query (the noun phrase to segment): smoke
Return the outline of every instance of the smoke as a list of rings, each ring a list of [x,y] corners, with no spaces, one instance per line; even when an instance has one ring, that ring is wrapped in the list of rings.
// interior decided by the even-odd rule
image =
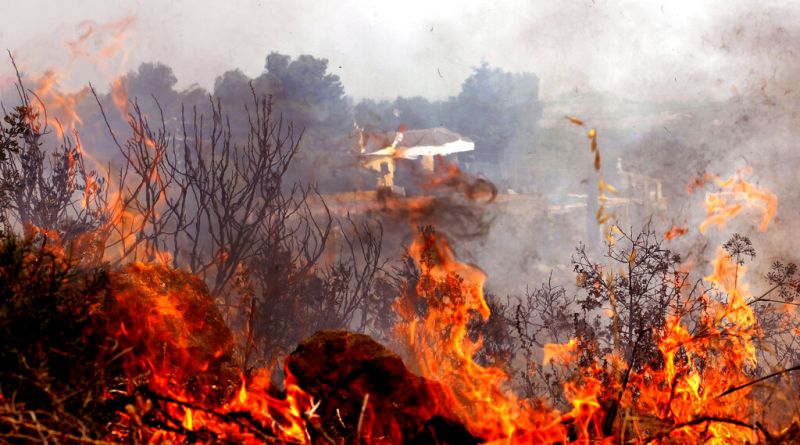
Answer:
[[[724,16],[712,30],[712,41],[720,55],[727,60],[726,70],[742,77],[741,86],[720,117],[720,125],[724,130],[715,145],[717,157],[709,167],[717,170],[730,169],[746,165],[751,165],[759,181],[779,195],[779,206],[776,227],[765,236],[757,236],[756,245],[765,255],[761,262],[768,263],[767,258],[787,258],[797,261],[799,255],[793,250],[792,236],[793,228],[798,224],[800,197],[795,179],[800,162],[797,153],[800,130],[797,125],[800,118],[800,63],[800,26],[797,19],[800,8],[795,4],[771,5],[754,8],[737,8]]]
[[[616,210],[623,228],[635,231],[649,221],[658,232],[674,225],[690,228],[689,236],[673,241],[671,246],[700,264],[735,231],[752,237],[760,256],[755,269],[761,276],[775,259],[798,261],[791,237],[792,229],[798,222],[800,198],[794,179],[798,165],[797,144],[799,115],[798,70],[798,7],[787,5],[748,5],[737,3],[701,12],[685,9],[679,12],[688,16],[685,27],[673,22],[676,5],[664,6],[665,19],[647,21],[652,33],[640,39],[630,18],[650,16],[661,7],[635,6],[612,17],[608,4],[601,4],[594,14],[572,4],[561,8],[561,14],[572,16],[580,26],[545,37],[533,38],[559,40],[565,61],[551,65],[565,70],[576,85],[571,93],[552,96],[555,81],[546,68],[535,71],[540,76],[545,107],[536,146],[500,168],[546,166],[539,171],[553,171],[545,180],[535,180],[533,189],[548,195],[549,204],[567,204],[566,194],[588,194],[597,185],[585,139],[562,118],[566,114],[577,115],[598,129],[606,180],[624,190],[624,179],[615,174],[617,157],[623,170],[661,179],[668,205],[666,212],[641,213],[635,218],[625,218],[625,209]],[[487,270],[490,284],[502,289],[514,281],[519,293],[519,277],[527,277],[530,283],[541,279],[552,269],[565,271],[575,243],[589,238],[578,220],[584,215],[577,211],[566,218],[552,213],[520,219],[514,212],[499,212],[493,231],[482,246],[473,250],[486,261],[474,260]],[[708,172],[727,177],[749,165],[754,173],[747,179],[776,193],[779,199],[778,216],[768,233],[759,233],[757,218],[746,213],[722,229],[713,229],[707,241],[698,244],[697,227],[706,216],[703,204],[706,191],[715,191],[713,185],[688,195],[684,189],[691,180]],[[590,47],[600,55],[586,55],[585,63],[592,73],[569,64],[571,54],[584,54]]]
[[[564,114],[576,115],[598,129],[605,179],[624,190],[626,184],[617,173],[617,158],[623,170],[661,179],[668,208],[661,215],[641,214],[623,223],[637,229],[650,217],[666,231],[672,224],[696,228],[703,216],[703,191],[687,196],[684,185],[707,171],[726,177],[745,165],[753,167],[752,180],[775,191],[780,200],[775,230],[755,243],[768,257],[792,255],[784,238],[799,217],[800,193],[794,184],[800,103],[799,77],[800,7],[782,2],[709,1],[652,2],[591,0],[482,2],[478,1],[378,3],[359,0],[331,3],[252,0],[226,3],[203,1],[181,4],[88,2],[86,8],[66,10],[35,2],[14,5],[0,20],[0,46],[13,50],[25,69],[35,73],[69,58],[64,42],[77,40],[87,21],[111,23],[128,14],[133,17],[126,69],[132,70],[143,62],[163,61],[177,82],[153,86],[152,91],[182,92],[180,99],[204,103],[203,90],[211,92],[222,74],[237,69],[244,82],[263,75],[265,55],[273,50],[294,56],[305,54],[328,59],[327,72],[340,77],[347,100],[423,97],[435,105],[459,94],[463,82],[484,62],[510,73],[534,72],[543,109],[534,136],[511,134],[512,143],[499,159],[480,165],[477,171],[499,186],[500,198],[492,206],[493,226],[483,238],[464,241],[463,252],[488,271],[491,283],[535,282],[552,268],[566,268],[575,243],[587,240],[585,211],[553,212],[580,202],[574,195],[589,195],[598,181],[584,135],[563,119]],[[80,88],[90,79],[102,90],[112,81],[79,65],[65,87]],[[0,91],[13,80],[9,64],[0,64]],[[486,115],[464,108],[460,112],[477,122]],[[314,173],[321,178],[341,174],[339,167]],[[757,233],[753,226],[745,224],[725,229]],[[17,18],[35,13],[36,26]],[[322,147],[329,141],[322,136],[313,142]],[[522,194],[526,198],[507,198],[511,192]],[[13,102],[13,96],[3,95],[4,104]]]
[[[106,22],[131,13],[137,20],[136,52],[131,54],[131,67],[147,61],[161,61],[173,67],[182,88],[196,83],[210,90],[218,74],[238,67],[251,77],[261,72],[265,51],[274,50],[292,55],[309,54],[329,59],[334,73],[341,76],[353,97],[389,98],[394,96],[443,98],[458,92],[461,81],[483,60],[512,72],[533,71],[542,79],[543,98],[548,99],[573,90],[597,90],[634,98],[728,97],[732,83],[738,85],[742,75],[722,72],[732,61],[716,51],[713,31],[721,17],[733,15],[746,10],[746,1],[615,2],[600,0],[572,0],[564,2],[534,2],[519,0],[500,2],[467,1],[380,3],[358,0],[332,3],[252,0],[224,3],[205,0],[188,3],[133,2],[109,4],[101,1],[88,1],[85,8],[56,8],[43,1],[15,4],[1,20],[0,47],[37,54],[31,63],[40,64],[60,56],[58,44],[85,19]],[[22,19],[17,16],[36,16],[36,26]],[[794,11],[783,19],[790,23]]]

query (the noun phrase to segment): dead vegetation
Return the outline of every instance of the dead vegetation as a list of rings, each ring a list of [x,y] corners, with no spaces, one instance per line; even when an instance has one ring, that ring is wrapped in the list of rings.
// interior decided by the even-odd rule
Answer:
[[[53,139],[42,103],[19,82],[20,105],[7,114],[0,135],[0,197],[4,229],[0,255],[0,334],[5,339],[0,354],[0,438],[9,443],[141,443],[174,440],[205,443],[323,443],[368,442],[465,443],[472,441],[652,443],[699,442],[727,438],[783,444],[797,439],[797,315],[786,308],[796,305],[800,280],[795,264],[776,261],[766,277],[767,289],[759,295],[745,294],[744,268],[757,254],[749,238],[736,234],[721,248],[712,277],[698,277],[650,226],[639,232],[611,230],[604,259],[596,259],[581,245],[572,258],[578,291],[549,282],[519,298],[484,295],[482,271],[456,260],[450,244],[430,226],[418,226],[407,257],[390,259],[383,250],[383,225],[360,214],[334,219],[314,185],[288,182],[288,172],[304,134],[273,114],[270,98],[255,94],[244,108],[248,123],[243,133],[234,130],[219,100],[210,102],[211,116],[184,109],[177,133],[168,129],[163,116],[150,116],[133,100],[127,116],[129,134],[121,135],[104,119],[118,152],[118,165],[96,166],[74,133]],[[400,358],[365,337],[341,333],[313,334],[334,328],[367,333],[401,351],[417,378],[401,365]],[[470,184],[456,171],[443,185],[460,191]],[[399,204],[403,218],[417,223],[412,200]],[[288,356],[290,373],[275,372]],[[360,382],[356,391],[342,382]]]

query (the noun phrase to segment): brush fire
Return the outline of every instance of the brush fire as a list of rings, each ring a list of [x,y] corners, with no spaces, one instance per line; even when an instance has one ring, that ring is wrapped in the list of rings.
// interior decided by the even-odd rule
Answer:
[[[517,116],[543,115],[522,103],[508,112],[481,108],[479,125],[458,121],[488,100],[470,101],[473,86],[490,80],[530,88],[529,78],[482,66],[464,83],[462,95],[440,102],[400,98],[389,107],[367,100],[354,107],[324,60],[269,54],[265,74],[251,80],[240,71],[220,76],[211,94],[196,86],[177,93],[171,70],[155,63],[128,71],[137,19],[130,16],[107,24],[85,21],[65,43],[66,64],[41,70],[20,51],[9,52],[10,76],[0,75],[4,117],[0,130],[0,440],[1,444],[453,444],[787,444],[800,442],[800,275],[790,253],[774,245],[794,211],[783,207],[762,162],[736,164],[731,170],[623,166],[623,155],[604,140],[606,120],[560,115],[513,139]],[[493,159],[491,141],[513,140],[527,147],[548,141],[540,130],[560,135],[581,178],[546,191],[513,175],[531,176],[521,158]],[[512,247],[492,259],[498,232],[520,246],[574,243],[552,263],[533,255],[544,284],[515,291],[534,278],[515,273]],[[102,74],[105,85],[62,86],[87,66]],[[319,76],[309,91],[297,86],[309,76]],[[148,82],[162,83],[148,97]],[[504,161],[507,168],[486,167]]]

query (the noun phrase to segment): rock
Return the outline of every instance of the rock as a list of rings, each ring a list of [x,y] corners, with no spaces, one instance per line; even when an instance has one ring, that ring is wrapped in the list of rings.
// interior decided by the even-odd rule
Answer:
[[[766,434],[765,443],[767,445],[787,445],[800,443],[800,421],[796,420],[777,434]]]
[[[320,331],[300,344],[287,360],[287,368],[300,387],[321,403],[316,413],[320,416],[322,428],[335,439],[353,444],[366,395],[368,403],[361,422],[360,442],[367,443],[460,444],[480,443],[447,408],[446,390],[437,383],[411,373],[405,366],[401,358],[366,335],[340,331]]]
[[[129,375],[135,375],[136,369],[153,374],[149,383],[152,389],[168,393],[177,391],[191,393],[196,400],[216,404],[229,397],[239,386],[240,378],[231,358],[232,336],[206,286],[201,279],[191,274],[162,265],[138,263],[132,263],[109,276],[115,300],[107,315],[110,329],[124,347],[132,349],[126,357]]]

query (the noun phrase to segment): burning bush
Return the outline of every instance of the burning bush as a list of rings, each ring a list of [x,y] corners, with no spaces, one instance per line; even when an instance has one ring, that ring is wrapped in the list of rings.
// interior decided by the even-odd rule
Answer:
[[[19,82],[21,105],[7,117],[0,132],[0,196],[5,234],[0,249],[0,333],[5,340],[0,351],[1,439],[11,442],[52,441],[338,444],[343,443],[728,443],[789,441],[798,436],[797,409],[792,400],[773,400],[760,384],[799,370],[795,337],[800,330],[793,308],[800,286],[796,265],[777,261],[768,275],[769,289],[754,295],[743,277],[756,252],[749,238],[737,234],[718,249],[707,277],[692,279],[693,267],[665,246],[656,232],[626,233],[615,225],[607,204],[615,189],[603,181],[596,129],[587,131],[599,178],[597,222],[606,227],[607,251],[602,262],[580,247],[572,261],[579,288],[576,295],[550,283],[507,305],[487,296],[483,270],[457,260],[451,243],[425,222],[450,218],[475,224],[479,230],[462,230],[462,235],[479,235],[489,228],[481,202],[494,200],[497,189],[452,167],[433,177],[423,197],[386,196],[361,221],[352,216],[337,221],[313,185],[287,184],[284,179],[303,134],[273,118],[270,98],[253,95],[244,129],[231,126],[219,102],[210,102],[210,121],[194,111],[173,129],[150,118],[135,101],[120,105],[127,115],[130,135],[122,139],[104,119],[124,165],[106,178],[84,167],[87,156],[74,129],[57,128],[60,140],[55,156],[46,152],[48,118]],[[759,229],[766,229],[777,210],[777,196],[738,174],[730,179],[712,178],[720,192],[706,195],[707,220],[698,227],[702,234],[751,209],[759,212]],[[407,256],[393,273],[385,269],[382,226],[369,221],[376,213],[412,226],[413,235]],[[364,335],[330,330],[338,328],[366,332],[393,345],[409,363]],[[288,356],[282,382],[273,369]],[[796,381],[778,382],[787,394]],[[690,229],[680,228],[668,237],[686,236]],[[786,406],[786,417],[769,412]]]
[[[66,256],[58,241],[41,234],[21,241],[12,235],[5,237],[0,245],[0,332],[4,340],[0,348],[0,440],[11,443],[48,442],[60,443],[114,441],[157,443],[183,437],[208,443],[272,440],[290,442],[304,441],[305,433],[297,425],[304,422],[300,406],[311,407],[309,398],[296,388],[283,393],[273,388],[263,369],[252,373],[250,390],[246,392],[241,371],[232,364],[232,337],[204,283],[190,274],[163,266],[135,263],[120,269],[94,268],[77,265],[75,260]]]

